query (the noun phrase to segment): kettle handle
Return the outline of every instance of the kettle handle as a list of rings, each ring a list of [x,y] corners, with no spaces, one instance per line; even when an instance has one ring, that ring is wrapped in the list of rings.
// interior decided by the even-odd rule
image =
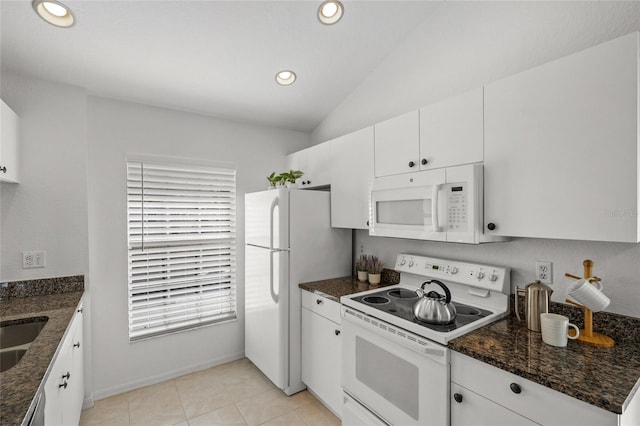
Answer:
[[[525,290],[521,288],[516,288],[515,299],[515,310],[516,316],[519,321],[522,321],[519,311],[519,296],[525,296]]]
[[[424,288],[426,284],[429,284],[434,283],[438,285],[444,290],[445,294],[445,303],[447,304],[451,302],[451,294],[449,290],[446,286],[445,284],[438,280],[428,280],[430,281],[425,281],[421,286],[421,291],[422,289],[424,293]]]

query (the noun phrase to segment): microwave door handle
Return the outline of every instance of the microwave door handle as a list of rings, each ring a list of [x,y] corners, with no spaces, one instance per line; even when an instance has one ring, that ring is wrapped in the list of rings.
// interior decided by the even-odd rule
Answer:
[[[432,224],[433,232],[441,232],[439,225],[438,214],[438,194],[440,189],[442,185],[441,184],[437,184],[432,186],[432,197],[431,210]]]

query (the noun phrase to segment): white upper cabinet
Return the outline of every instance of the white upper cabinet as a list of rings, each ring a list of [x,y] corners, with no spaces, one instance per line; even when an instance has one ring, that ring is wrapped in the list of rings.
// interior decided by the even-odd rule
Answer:
[[[479,88],[420,109],[420,170],[453,166],[483,161],[483,89]]]
[[[419,163],[419,146],[420,142],[419,135],[419,112],[416,110],[374,125],[375,139],[375,177],[400,174],[420,170]]]
[[[638,242],[638,33],[633,33],[485,86],[485,232],[492,235],[625,242]]]
[[[298,180],[298,186],[302,188],[311,188],[321,186],[326,186],[330,184],[331,177],[330,164],[330,142],[325,142],[291,154],[287,156],[287,168],[293,170],[299,170],[304,173],[303,177]]]
[[[18,145],[19,119],[15,112],[3,101],[1,101],[0,113],[0,181],[16,183],[19,181],[18,158]]]
[[[331,226],[340,228],[361,229],[368,229],[369,211],[369,198],[374,172],[374,144],[373,127],[369,127],[330,141],[331,147]]]

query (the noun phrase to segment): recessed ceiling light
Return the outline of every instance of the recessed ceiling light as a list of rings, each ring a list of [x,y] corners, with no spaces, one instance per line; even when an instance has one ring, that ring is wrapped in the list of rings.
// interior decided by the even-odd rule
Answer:
[[[277,83],[283,86],[287,86],[292,84],[294,83],[296,79],[296,75],[293,71],[289,70],[285,70],[278,72],[276,75],[276,79]]]
[[[343,6],[341,2],[336,0],[327,0],[322,3],[318,9],[318,18],[320,22],[327,25],[331,25],[337,23],[342,17],[344,10]]]
[[[75,22],[75,17],[68,7],[56,0],[34,0],[32,4],[33,7],[36,12],[42,19],[51,24],[60,27],[71,27]]]

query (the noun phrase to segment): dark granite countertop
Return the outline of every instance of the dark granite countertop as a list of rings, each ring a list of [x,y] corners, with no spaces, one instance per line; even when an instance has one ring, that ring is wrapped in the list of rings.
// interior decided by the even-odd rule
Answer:
[[[593,405],[617,414],[622,414],[640,385],[640,341],[638,335],[640,320],[613,314],[597,313],[594,317],[594,331],[602,332],[614,338],[617,344],[612,348],[600,348],[589,346],[570,340],[565,348],[551,346],[542,342],[541,334],[527,330],[526,323],[509,316],[451,341],[449,347],[458,352]],[[568,316],[572,322],[582,327],[580,319],[581,311],[562,304],[555,304],[550,310]],[[629,331],[625,336],[620,333],[623,321]],[[596,328],[595,317],[600,317],[601,328]],[[612,328],[606,331],[606,319],[610,320]]]
[[[65,289],[63,293],[12,298],[0,302],[0,324],[17,322],[22,319],[33,317],[47,317],[48,321],[18,364],[6,371],[0,373],[0,425],[20,425],[28,412],[33,399],[41,385],[59,345],[64,336],[70,321],[84,293],[83,282],[74,281]],[[38,280],[42,285],[43,280]]]
[[[350,276],[304,283],[299,283],[299,288],[324,296],[339,303],[340,297],[395,284],[399,283],[399,273],[393,270],[384,269],[381,278],[381,283],[378,285],[372,285],[367,282],[361,282],[355,277]]]

